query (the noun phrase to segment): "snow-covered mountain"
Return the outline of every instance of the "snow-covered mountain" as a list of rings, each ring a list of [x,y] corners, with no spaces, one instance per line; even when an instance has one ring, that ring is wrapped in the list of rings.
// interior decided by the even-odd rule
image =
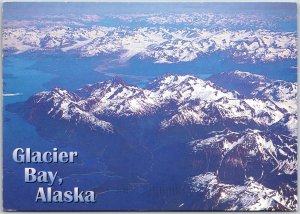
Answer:
[[[297,135],[297,83],[293,83],[280,80],[272,80],[265,77],[261,75],[254,74],[247,72],[236,71],[232,72],[226,72],[215,75],[209,78],[209,80],[220,86],[229,90],[235,90],[246,98],[245,101],[252,104],[258,113],[262,103],[258,100],[264,100],[269,102],[267,108],[273,108],[270,106],[274,105],[284,113],[284,117],[281,117],[281,119],[275,122],[279,122],[272,127],[283,127],[279,129],[295,136]]]
[[[83,88],[78,90],[79,93],[85,93],[86,98],[82,100],[79,104],[85,109],[93,114],[101,116],[102,115],[122,116],[139,115],[143,115],[150,114],[156,110],[159,103],[151,96],[151,91],[144,90],[135,86],[128,85],[119,78],[113,78],[115,79],[105,82],[97,83],[93,85],[89,85]]]
[[[230,28],[231,29],[266,29],[271,30],[278,29],[279,25],[278,21],[282,23],[287,23],[297,18],[292,16],[287,17],[283,15],[276,14],[276,16],[269,14],[250,14],[235,10],[234,13],[224,13],[206,12],[202,11],[190,13],[172,13],[144,14],[124,14],[114,15],[113,17],[128,23],[146,23],[154,25],[183,25],[192,27],[216,29]]]
[[[99,25],[103,24],[102,21],[109,20],[117,21],[117,24],[129,25],[131,24],[142,25],[146,24],[150,26],[158,26],[162,27],[171,26],[178,26],[182,25],[191,27],[215,29],[222,29],[226,28],[233,29],[257,29],[276,30],[280,30],[284,24],[288,25],[296,20],[298,18],[292,15],[288,16],[284,14],[262,14],[258,13],[254,14],[245,13],[241,11],[235,11],[235,13],[223,13],[212,11],[185,12],[181,11],[180,13],[137,13],[107,14],[83,14],[79,16],[75,14],[43,15],[44,16],[30,14],[30,18],[25,17],[21,20],[8,20],[4,19],[4,26],[7,27],[32,26],[60,26],[64,25],[71,26],[82,27],[90,25]]]
[[[236,70],[237,71],[229,72],[225,72],[219,73],[208,78],[209,80],[222,87],[230,90],[234,90],[246,96],[247,97],[252,97],[251,94],[255,90],[259,89],[260,88],[265,88],[271,81],[271,80],[261,75],[253,74],[253,73]]]
[[[283,119],[287,112],[291,112],[291,109],[296,109],[295,101],[296,95],[287,94],[287,99],[290,105],[284,105],[286,102],[282,96],[278,102],[278,94],[284,94],[279,91],[287,88],[279,87],[276,94],[266,93],[262,97],[263,91],[259,96],[254,94],[252,98],[245,98],[236,92],[231,92],[216,85],[209,81],[202,80],[193,76],[185,75],[168,75],[153,81],[147,89],[139,88],[135,86],[128,85],[118,78],[109,81],[88,85],[74,93],[70,93],[64,90],[53,89],[52,91],[39,93],[31,98],[31,105],[37,108],[46,104],[49,108],[47,114],[52,115],[57,115],[60,111],[61,118],[68,120],[72,119],[72,111],[86,115],[82,118],[89,118],[89,123],[95,122],[95,127],[102,123],[95,119],[109,116],[116,117],[141,116],[153,115],[159,113],[161,117],[160,125],[163,130],[173,126],[198,125],[210,126],[218,124],[223,126],[223,128],[236,126],[240,125],[245,126],[252,124],[256,127],[263,126],[268,126],[276,123]],[[260,84],[266,84],[270,89],[269,81]],[[296,93],[295,89],[290,93]],[[293,127],[291,123],[289,127]],[[58,95],[58,92],[63,92]]]
[[[243,183],[245,178],[252,177],[259,180],[271,173],[278,174],[292,174],[297,172],[297,142],[295,138],[270,132],[247,129],[242,132],[234,132],[227,130],[209,133],[209,138],[192,141],[190,144],[193,152],[195,156],[207,155],[211,155],[210,151],[215,150],[212,156],[215,157],[207,157],[215,160],[219,160],[218,167],[219,178],[228,183]],[[236,173],[227,173],[230,171],[234,171]]]
[[[138,28],[94,26],[88,27],[78,27],[62,25],[58,26],[39,27],[34,25],[30,26],[6,27],[3,32],[3,45],[5,53],[14,53],[16,54],[29,51],[62,51],[64,52],[75,51],[80,55],[85,57],[109,54],[118,54],[123,62],[134,56],[141,58],[149,58],[158,63],[170,63],[187,62],[192,61],[202,56],[216,52],[220,52],[227,51],[230,56],[237,62],[267,62],[286,59],[295,59],[297,55],[297,37],[295,32],[274,32],[266,30],[242,30],[234,31],[226,29],[208,29],[188,28],[180,29],[161,27],[142,27]]]
[[[214,173],[209,172],[201,175],[195,176],[190,179],[191,188],[192,192],[203,194],[207,202],[212,204],[212,206],[215,210],[240,211],[287,211],[296,210],[297,206],[297,202],[296,189],[288,186],[280,188],[279,190],[273,190],[255,181],[251,177],[246,180],[245,184],[241,185],[236,185],[228,184],[220,182],[217,175]]]
[[[92,130],[102,130],[106,132],[113,132],[113,127],[111,123],[101,120],[96,117],[91,113],[84,110],[78,102],[80,101],[80,97],[75,94],[59,88],[55,88],[49,92],[42,92],[35,95],[28,99],[25,105],[25,109],[27,110],[26,115],[28,119],[33,121],[38,120],[43,116],[48,115],[48,119],[53,119],[62,121],[66,121],[74,125],[81,125],[89,127]]]
[[[239,210],[295,210],[297,201],[294,182],[297,171],[297,115],[296,110],[297,84],[283,81],[277,81],[258,75],[240,71],[221,73],[206,81],[190,75],[166,75],[156,79],[144,88],[128,84],[118,77],[107,81],[91,84],[72,92],[58,88],[33,95],[19,108],[27,120],[38,127],[48,124],[52,121],[64,134],[66,130],[72,133],[80,132],[84,127],[84,133],[98,143],[102,135],[105,140],[101,145],[110,146],[113,151],[120,146],[129,149],[126,153],[130,158],[131,152],[141,161],[149,163],[154,160],[148,173],[170,167],[168,162],[161,164],[167,157],[177,155],[173,161],[179,161],[178,169],[185,181],[193,180],[188,185],[193,193],[202,195],[213,209]],[[226,78],[232,85],[230,91],[226,83]],[[117,143],[110,143],[109,139],[117,139]]]

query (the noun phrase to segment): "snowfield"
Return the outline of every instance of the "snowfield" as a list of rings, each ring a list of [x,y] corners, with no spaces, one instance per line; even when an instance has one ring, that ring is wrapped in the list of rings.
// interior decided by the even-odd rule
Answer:
[[[115,53],[120,54],[120,61],[127,61],[135,55],[142,59],[147,58],[151,59],[156,63],[175,63],[192,61],[202,56],[216,52],[227,51],[231,57],[239,63],[247,61],[252,63],[273,61],[287,59],[295,59],[297,55],[297,37],[295,32],[275,32],[267,30],[241,30],[233,31],[226,29],[219,30],[191,28],[180,29],[180,30],[162,27],[142,27],[138,28],[118,27],[105,27],[101,26],[83,27],[57,26],[40,27],[32,26],[30,27],[4,28],[3,35],[3,43],[4,51],[17,54],[28,51],[46,51],[53,50],[66,52],[75,50],[80,55],[86,57]]]

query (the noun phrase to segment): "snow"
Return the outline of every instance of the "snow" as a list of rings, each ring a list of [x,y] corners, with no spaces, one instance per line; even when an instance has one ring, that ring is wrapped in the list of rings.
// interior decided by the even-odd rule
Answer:
[[[143,115],[153,114],[171,102],[175,104],[174,109],[162,120],[160,125],[162,129],[166,129],[172,126],[178,125],[183,126],[188,124],[211,125],[225,121],[231,121],[240,124],[246,124],[250,121],[253,121],[260,125],[265,126],[275,125],[280,123],[287,127],[295,135],[297,128],[297,118],[292,118],[284,122],[283,119],[290,109],[296,109],[295,98],[296,86],[285,83],[275,81],[277,87],[275,95],[269,89],[271,84],[268,79],[266,86],[261,85],[254,94],[254,98],[249,98],[245,99],[237,96],[237,92],[231,92],[218,87],[209,81],[205,81],[190,75],[167,75],[154,81],[152,89],[144,89],[134,86],[127,85],[124,83],[116,81],[109,81],[86,86],[89,88],[94,88],[86,99],[80,99],[79,101],[65,90],[57,89],[53,96],[47,99],[54,99],[55,104],[61,101],[61,96],[68,97],[68,103],[63,102],[61,104],[62,111],[66,113],[68,108],[69,103],[74,103],[94,115],[113,115],[120,116]],[[234,74],[242,78],[258,79],[264,81],[265,77],[258,75],[253,75],[247,72],[235,71]],[[285,108],[277,103],[290,103],[291,107]],[[292,87],[293,91],[286,91],[286,87]],[[230,149],[232,145],[226,143],[227,148]],[[265,95],[268,98],[257,98]],[[64,116],[67,117],[67,112]]]
[[[271,125],[279,121],[284,115],[284,114],[281,109],[273,103],[268,101],[258,99],[254,98],[255,99],[245,99],[245,102],[251,106],[254,110],[256,115],[258,115],[266,113],[270,116],[270,118],[264,117],[257,119],[256,120],[257,122],[262,124],[265,123],[269,125]]]
[[[200,152],[208,148],[217,149],[221,152],[223,158],[233,149],[237,146],[239,150],[244,149],[244,156],[257,156],[261,159],[261,163],[273,163],[274,169],[281,173],[290,174],[294,173],[297,169],[297,153],[293,148],[296,144],[296,140],[293,141],[293,144],[287,144],[288,140],[276,134],[270,134],[257,130],[248,129],[242,132],[235,132],[229,131],[224,130],[220,132],[210,132],[208,138],[195,140],[189,143],[191,150],[195,153]]]
[[[213,200],[215,207],[218,206],[222,207],[227,211],[266,211],[274,207],[275,204],[279,204],[285,208],[290,211],[296,211],[297,206],[289,202],[289,198],[282,195],[277,191],[268,188],[250,178],[246,181],[244,185],[237,185],[221,183],[213,172],[208,172],[208,173],[195,176],[191,178],[190,184],[192,191],[197,192],[206,192],[205,198]]]
[[[52,118],[54,118],[71,122],[75,124],[84,124],[89,126],[92,130],[96,130],[99,128],[109,133],[114,132],[112,124],[108,122],[99,119],[89,112],[82,110],[82,108],[79,104],[78,97],[75,95],[71,94],[67,91],[59,88],[56,88],[51,91],[38,93],[39,94],[34,95],[37,104],[44,102],[50,102],[53,106],[47,110],[47,114]]]
[[[80,55],[85,57],[111,53],[120,53],[120,60],[124,62],[137,55],[142,58],[150,58],[156,63],[169,63],[188,62],[200,57],[204,54],[224,50],[230,50],[233,58],[237,58],[244,61],[249,61],[253,63],[259,62],[272,61],[279,59],[295,59],[297,55],[297,38],[294,32],[287,33],[266,31],[266,30],[247,31],[211,30],[194,28],[190,28],[179,30],[160,27],[143,27],[131,29],[124,27],[117,28],[100,26],[84,27],[77,28],[68,26],[51,26],[42,28],[34,26],[27,27],[25,26],[12,28],[6,27],[3,33],[3,42],[4,50],[14,50],[15,54],[28,51],[51,50],[61,50],[65,52],[76,49]],[[277,43],[269,42],[271,39]]]
[[[62,48],[60,49],[64,52],[65,52],[75,49],[77,49],[90,43],[94,40],[93,39],[89,39],[87,40],[81,41],[77,41],[75,45],[74,43],[74,45]]]

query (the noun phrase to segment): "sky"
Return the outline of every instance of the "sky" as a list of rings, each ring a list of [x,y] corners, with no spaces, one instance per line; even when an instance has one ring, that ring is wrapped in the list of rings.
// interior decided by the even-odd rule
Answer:
[[[276,3],[272,2],[268,3],[254,3],[256,2],[248,3],[208,3],[194,2],[186,3],[182,2],[172,3],[160,3],[150,2],[146,3],[128,2],[119,3],[97,2],[92,3],[90,2],[35,2],[6,2],[3,6],[4,20],[15,19],[24,19],[46,15],[62,15],[73,14],[77,15],[84,14],[95,14],[99,15],[118,14],[143,13],[181,13],[204,12],[210,12],[233,13],[237,11],[263,13],[277,13],[296,16],[297,11],[297,7],[296,3]]]

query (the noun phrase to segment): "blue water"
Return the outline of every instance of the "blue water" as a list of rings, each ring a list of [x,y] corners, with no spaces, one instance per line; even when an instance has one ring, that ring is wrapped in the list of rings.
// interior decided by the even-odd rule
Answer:
[[[175,74],[191,74],[204,79],[216,73],[238,69],[265,75],[273,79],[281,79],[295,82],[297,78],[296,60],[291,60],[262,64],[237,64],[232,61],[223,53],[203,57],[193,62],[167,65],[163,64],[156,64],[149,60],[142,61],[136,57],[125,63],[118,63],[117,56],[82,58],[75,55],[59,53],[48,55],[40,55],[32,53],[12,55],[3,58],[4,93],[10,94],[17,93],[22,94],[17,96],[4,96],[4,105],[24,101],[37,92],[50,89],[57,86],[70,90],[74,90],[87,84],[110,79],[115,75],[120,76],[128,83],[143,86],[153,79],[166,73]],[[29,147],[33,150],[43,151],[50,150],[55,146],[66,151],[72,151],[76,149],[72,146],[61,148],[60,143],[42,138],[36,129],[18,115],[4,110],[4,125],[3,129],[4,139],[3,153],[4,169],[4,207],[23,210],[44,209],[119,209],[134,207],[138,209],[148,209],[160,207],[154,197],[146,196],[145,200],[138,201],[138,196],[145,191],[143,185],[129,192],[119,191],[109,191],[96,197],[100,200],[95,204],[69,204],[62,206],[58,204],[47,204],[35,203],[34,200],[38,186],[48,186],[37,184],[24,184],[24,165],[13,162],[12,157],[12,151],[18,147]],[[84,188],[98,188],[103,184],[108,190],[113,189],[119,183],[126,183],[123,178],[106,172],[106,168],[100,164],[96,157],[87,152],[81,151],[79,161],[72,165],[40,164],[32,164],[38,169],[58,171],[60,176],[65,178],[63,188],[67,189],[75,185]],[[114,204],[114,200],[123,202],[124,204]],[[16,200],[16,195],[23,200]],[[116,62],[112,66],[109,62]]]
[[[4,110],[4,124],[3,128],[4,142],[3,151],[4,171],[4,208],[9,209],[29,210],[36,209],[46,209],[46,205],[34,203],[34,200],[38,186],[45,186],[47,185],[29,184],[24,185],[24,169],[25,165],[15,163],[12,159],[12,153],[14,149],[19,147],[24,148],[29,147],[34,151],[43,151],[50,150],[60,142],[52,142],[41,138],[34,126],[31,125],[18,115]],[[41,61],[34,56],[23,55],[4,57],[4,73],[3,71],[5,85],[4,88],[5,93],[21,93],[21,95],[4,97],[3,101],[5,106],[12,103],[24,101],[33,94],[45,90],[49,90],[54,85],[53,81],[59,76],[53,72],[49,72],[45,69],[39,69],[36,65]],[[75,172],[80,173],[88,173],[95,170],[94,166],[88,167],[84,163],[88,162],[92,163],[96,161],[89,155],[82,153],[80,156],[80,163],[70,166],[50,164],[26,164],[26,168],[31,166],[41,170],[50,170],[54,171],[59,170],[59,174],[63,177]],[[65,86],[71,89],[80,86],[71,82]],[[46,66],[54,60],[46,57],[43,65]],[[74,148],[65,147],[64,150],[69,151],[74,151]],[[52,209],[59,209],[60,205],[53,205]],[[17,194],[23,200],[14,200]],[[89,82],[93,80],[93,75],[90,76]],[[54,68],[50,65],[49,70]]]

